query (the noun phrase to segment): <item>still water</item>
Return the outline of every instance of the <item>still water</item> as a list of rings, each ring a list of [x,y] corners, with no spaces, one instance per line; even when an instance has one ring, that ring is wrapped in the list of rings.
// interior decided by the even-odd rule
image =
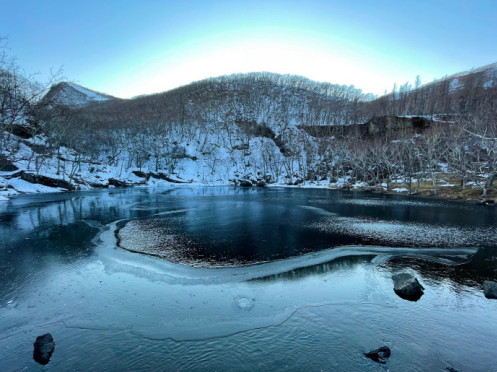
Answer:
[[[191,371],[444,371],[448,366],[460,371],[496,371],[497,301],[484,298],[482,280],[497,280],[496,208],[475,206],[463,203],[325,190],[276,188],[244,189],[231,187],[136,188],[22,196],[0,203],[0,371],[122,371],[145,370]],[[425,295],[417,302],[404,301],[393,292],[392,274],[405,271],[414,274],[425,288]],[[49,331],[57,344],[49,365],[41,366],[32,359],[34,338]],[[392,354],[385,367],[364,357],[363,353],[385,345],[391,348]]]

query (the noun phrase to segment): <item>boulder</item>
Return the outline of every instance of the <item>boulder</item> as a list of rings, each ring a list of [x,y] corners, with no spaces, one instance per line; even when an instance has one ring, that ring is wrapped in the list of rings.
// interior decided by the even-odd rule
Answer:
[[[419,300],[424,293],[424,288],[415,277],[410,274],[406,273],[395,274],[392,278],[394,283],[394,290],[397,295],[402,298],[411,301],[415,301]]]
[[[252,182],[248,180],[244,179],[241,179],[240,182],[240,186],[245,187],[250,187],[252,186]]]
[[[262,181],[257,182],[256,186],[261,187],[266,187],[266,182],[265,182],[261,180]]]
[[[497,282],[489,281],[484,281],[483,286],[485,297],[489,299],[497,299]]]
[[[382,364],[386,363],[387,359],[390,357],[391,353],[390,349],[386,346],[382,346],[382,347],[364,354],[367,358],[369,358],[378,363],[382,363]]]
[[[48,364],[52,355],[54,351],[55,345],[54,339],[50,333],[37,337],[34,346],[33,359],[37,362],[43,365]]]

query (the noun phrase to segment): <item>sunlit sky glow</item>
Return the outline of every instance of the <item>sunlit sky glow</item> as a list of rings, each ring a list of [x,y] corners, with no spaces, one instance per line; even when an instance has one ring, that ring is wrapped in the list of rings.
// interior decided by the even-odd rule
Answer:
[[[0,35],[9,37],[9,54],[17,57],[19,63],[28,73],[39,72],[42,80],[50,69],[63,66],[65,77],[88,88],[124,98],[163,91],[209,77],[242,72],[266,71],[302,75],[314,80],[355,86],[366,92],[382,94],[396,83],[413,82],[418,74],[425,83],[441,77],[497,61],[497,22],[497,1],[418,0],[414,1],[355,1],[281,0],[225,1],[167,1],[72,1],[34,0],[14,1],[3,1],[0,17]]]

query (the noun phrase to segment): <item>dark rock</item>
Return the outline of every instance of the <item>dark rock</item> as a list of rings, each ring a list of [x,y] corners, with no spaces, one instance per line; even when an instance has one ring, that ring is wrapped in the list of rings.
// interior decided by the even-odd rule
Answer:
[[[375,188],[373,187],[367,187],[363,190],[366,192],[371,193],[375,191]]]
[[[476,203],[476,205],[480,205],[485,206],[486,204],[485,200],[477,200]]]
[[[168,182],[173,183],[183,184],[192,183],[189,181],[180,179],[180,177],[172,178],[170,176],[163,173],[156,173],[158,174],[153,173],[149,173],[148,176],[157,179],[164,180]]]
[[[44,185],[50,187],[58,187],[63,188],[69,190],[75,190],[78,188],[69,182],[62,180],[39,175],[36,175],[22,171],[19,175],[21,179],[34,184],[39,184]]]
[[[172,151],[170,155],[171,158],[174,159],[183,159],[188,157],[186,153],[186,149],[183,147],[179,146],[175,146]]]
[[[191,182],[184,180],[178,178],[180,177],[175,178],[171,178],[168,176],[167,177],[166,175],[165,180],[172,183],[184,184],[189,183]]]
[[[10,126],[8,131],[14,135],[24,139],[29,139],[33,137],[33,131],[29,126],[16,124],[17,125],[12,125]]]
[[[304,130],[310,135],[314,137],[321,138],[336,136],[346,137],[358,135],[367,137],[385,134],[395,132],[409,131],[413,133],[421,133],[432,125],[431,120],[421,117],[414,117],[410,118],[393,116],[382,116],[380,117],[374,117],[366,123],[362,124],[333,125],[332,127],[328,126],[304,125],[297,126],[297,128]]]
[[[54,339],[50,333],[37,337],[34,346],[33,359],[37,362],[44,365],[48,364],[52,355],[54,351],[55,345]]]
[[[126,182],[120,181],[116,179],[112,178],[110,178],[108,182],[109,182],[109,186],[122,187],[126,187],[129,185]]]
[[[458,370],[454,369],[455,368],[448,366],[450,367],[446,367],[446,371],[451,372],[459,372]]]
[[[100,183],[88,182],[88,185],[93,188],[99,189],[100,188],[108,188],[108,185]]]
[[[163,173],[156,173],[158,174],[153,173],[149,173],[148,176],[153,178],[158,179],[166,180],[167,177],[168,176]]]
[[[371,359],[376,362],[384,364],[390,356],[391,354],[389,347],[385,346],[384,346],[377,349],[363,354],[367,357]]]
[[[250,147],[249,144],[239,144],[241,145],[236,145],[231,148],[234,150],[249,150]]]
[[[489,281],[484,281],[483,286],[485,297],[489,299],[497,299],[497,282]]]
[[[7,172],[12,172],[18,170],[18,167],[16,166],[9,160],[7,158],[5,155],[0,154],[0,171]]]
[[[410,274],[406,273],[401,273],[393,276],[392,278],[394,282],[394,290],[397,295],[402,298],[411,301],[415,301],[419,300],[424,293],[424,287],[420,284],[418,280]]]
[[[146,172],[138,171],[133,171],[132,173],[136,175],[137,177],[144,178],[148,178],[148,174],[144,173]]]
[[[303,183],[304,181],[303,179],[299,178],[294,182],[294,184],[295,186]]]
[[[259,181],[256,185],[256,186],[261,187],[266,187],[266,182],[263,181]]]
[[[241,179],[240,182],[240,186],[245,187],[250,187],[252,186],[252,182],[248,180],[244,179]]]

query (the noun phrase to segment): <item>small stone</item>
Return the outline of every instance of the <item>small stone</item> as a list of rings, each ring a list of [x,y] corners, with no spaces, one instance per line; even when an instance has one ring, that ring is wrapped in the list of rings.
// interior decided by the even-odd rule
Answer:
[[[55,345],[54,339],[50,333],[37,337],[34,346],[33,359],[37,362],[43,365],[48,364],[52,355],[54,351]]]
[[[380,363],[385,364],[388,358],[390,357],[391,353],[390,348],[386,346],[382,346],[382,347],[364,354],[367,357],[378,363]]]
[[[484,281],[483,286],[485,297],[489,299],[497,299],[497,282],[489,281]]]
[[[424,293],[424,288],[415,277],[410,274],[406,273],[401,273],[393,276],[392,278],[394,282],[394,290],[397,295],[402,298],[411,301],[418,301]]]

